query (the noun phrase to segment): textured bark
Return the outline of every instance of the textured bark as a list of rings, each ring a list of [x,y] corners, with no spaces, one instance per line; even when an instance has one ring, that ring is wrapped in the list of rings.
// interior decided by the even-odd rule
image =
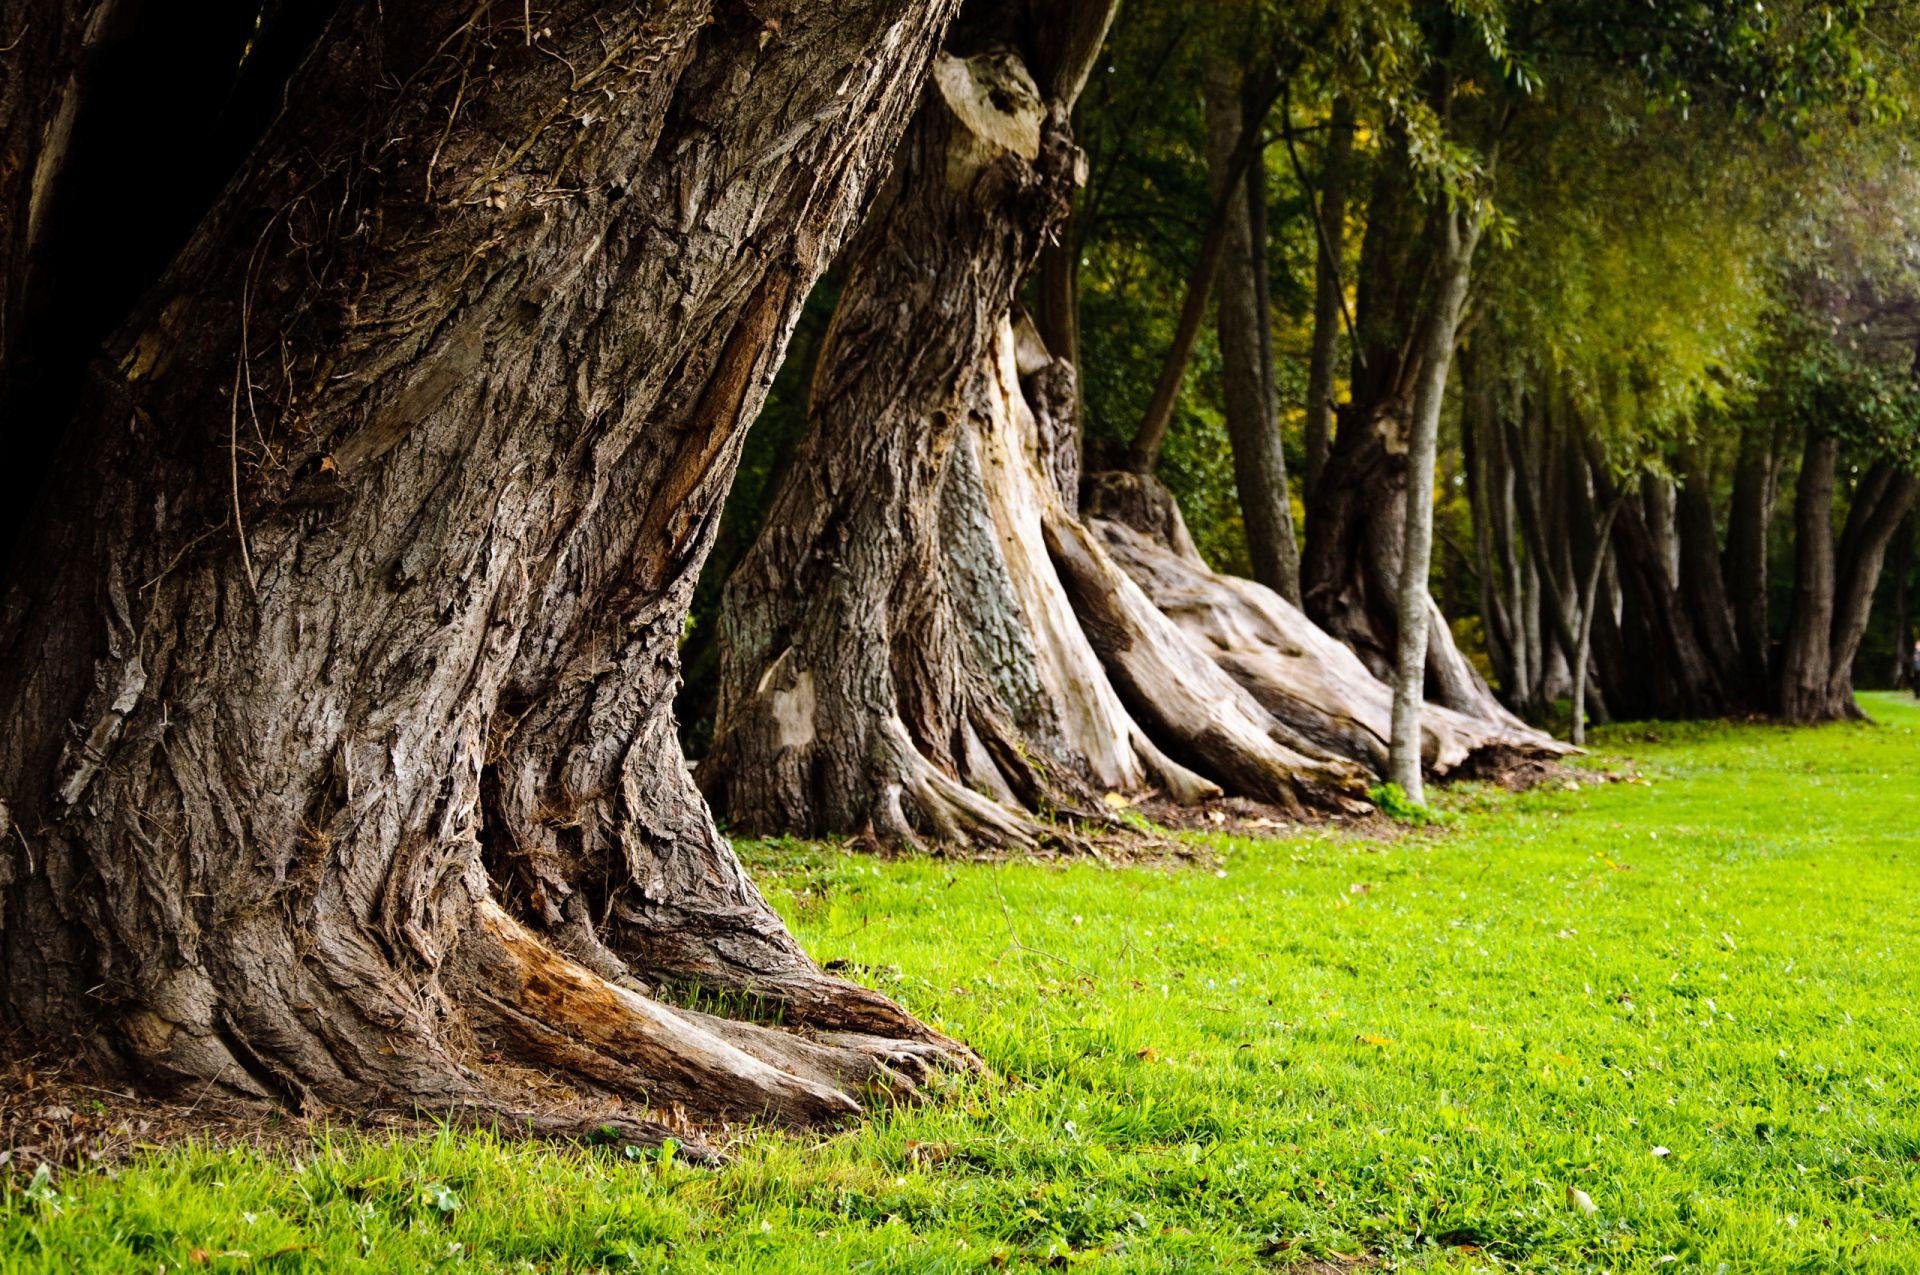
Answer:
[[[1188,800],[1218,790],[1162,753],[1130,715],[1073,612],[1042,528],[1067,520],[1077,477],[1073,370],[1047,350],[1030,324],[1009,322],[1016,289],[1059,220],[1084,162],[1067,129],[1071,104],[1105,24],[1090,22],[1077,54],[1032,68],[1015,50],[1047,47],[1038,29],[1001,27],[983,12],[981,24],[960,26],[904,142],[889,200],[868,220],[817,372],[806,438],[754,548],[729,582],[721,622],[725,647],[715,745],[701,776],[715,802],[742,828],[867,834],[884,841],[1030,849],[1061,832],[1035,816],[1096,811],[1098,793],[1163,787]],[[1035,21],[1086,21],[1087,6],[1059,6]]]
[[[1317,487],[1329,453],[1334,417],[1334,378],[1345,309],[1343,271],[1348,199],[1355,121],[1351,100],[1343,96],[1336,99],[1332,109],[1320,194],[1316,214],[1316,261],[1314,323],[1309,363],[1305,431],[1304,490],[1310,494]]]
[[[1853,693],[1853,669],[1866,628],[1888,547],[1920,497],[1920,479],[1886,458],[1873,463],[1856,488],[1837,546],[1832,531],[1839,444],[1833,437],[1815,434],[1807,439],[1796,496],[1796,571],[1793,610],[1778,675],[1776,702],[1779,715],[1791,723],[1857,719],[1863,716]]]
[[[1793,602],[1775,690],[1776,711],[1784,720],[1800,722],[1824,721],[1829,708],[1828,691],[1831,672],[1830,641],[1835,599],[1833,528],[1833,509],[1838,442],[1832,435],[1811,433],[1806,440],[1795,494],[1795,576]]]
[[[1739,668],[1744,698],[1752,704],[1766,703],[1770,694],[1772,659],[1768,598],[1769,580],[1769,535],[1773,517],[1775,490],[1775,473],[1772,432],[1750,427],[1742,438],[1734,475],[1725,554],[1727,582],[1732,604],[1740,662]]]
[[[1267,261],[1264,232],[1256,240],[1256,223],[1265,232],[1265,172],[1258,164],[1249,166],[1242,180],[1246,199],[1229,203],[1224,254],[1215,282],[1216,324],[1223,366],[1224,404],[1238,497],[1255,580],[1297,604],[1299,597],[1299,557],[1292,517],[1288,477],[1274,392],[1269,318],[1265,309]],[[1244,130],[1240,76],[1218,57],[1210,69],[1207,94],[1209,178],[1216,200],[1231,180],[1235,146]]]
[[[1257,583],[1213,572],[1198,553],[1170,496],[1158,485],[1128,475],[1103,475],[1094,489],[1091,507],[1101,514],[1090,523],[1107,549],[1150,600],[1230,677],[1254,697],[1288,733],[1287,741],[1302,752],[1348,758],[1385,777],[1391,728],[1392,691],[1347,648],[1314,625],[1295,605]],[[1557,755],[1563,748],[1509,716],[1473,717],[1431,704],[1422,716],[1424,767],[1434,777],[1499,774],[1519,761]]]
[[[687,773],[670,717],[678,638],[737,454],[806,291],[840,241],[910,112],[949,9],[864,0],[832,8],[563,5],[530,31],[520,6],[383,5],[347,4],[285,90],[288,105],[152,295],[96,364],[48,507],[0,623],[0,681],[12,729],[0,744],[7,1022],[33,1038],[83,1036],[95,1054],[145,1083],[331,1103],[523,1108],[528,1065],[567,1088],[717,1118],[764,1115],[803,1123],[850,1113],[863,1083],[906,1095],[929,1060],[972,1057],[875,993],[828,978],[799,950],[716,831]],[[823,1036],[808,1042],[671,1008],[649,997],[660,983],[746,992]]]

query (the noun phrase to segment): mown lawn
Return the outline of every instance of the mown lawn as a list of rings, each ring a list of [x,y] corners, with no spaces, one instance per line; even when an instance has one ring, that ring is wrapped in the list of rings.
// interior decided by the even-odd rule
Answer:
[[[1217,865],[1171,870],[882,862],[791,843],[746,847],[771,895],[821,958],[845,958],[981,1052],[997,1070],[937,1106],[888,1115],[832,1139],[751,1138],[722,1171],[452,1135],[389,1144],[344,1136],[289,1158],[185,1148],[0,1196],[0,1267],[9,1270],[583,1270],[936,1271],[1075,1265],[1122,1271],[1390,1268],[1569,1270],[1920,1271],[1920,711],[1911,701],[1869,696],[1879,728],[1663,728],[1603,734],[1602,758],[1649,781],[1528,794],[1447,793],[1447,827],[1375,845],[1327,831],[1283,841],[1213,840]]]

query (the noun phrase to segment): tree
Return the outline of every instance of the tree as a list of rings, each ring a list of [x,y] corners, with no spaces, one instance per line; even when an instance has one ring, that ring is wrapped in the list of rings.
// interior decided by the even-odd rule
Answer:
[[[1237,182],[1245,198],[1227,201],[1225,251],[1215,279],[1216,323],[1223,364],[1226,422],[1232,446],[1235,482],[1256,580],[1297,605],[1300,599],[1298,555],[1286,461],[1281,437],[1273,370],[1272,319],[1268,288],[1267,197],[1264,164],[1250,163]],[[1235,184],[1235,146],[1251,123],[1250,112],[1260,110],[1258,78],[1243,83],[1223,54],[1216,54],[1210,67],[1207,95],[1210,177],[1216,201]]]
[[[1302,649],[1288,632],[1311,627],[1266,590],[1258,603],[1237,596],[1198,562],[1177,509],[1157,482],[1136,474],[1079,476],[1076,369],[1050,350],[1016,305],[1021,279],[1063,214],[1079,162],[1066,124],[1101,31],[1076,26],[1084,5],[964,14],[904,146],[893,186],[864,229],[813,384],[809,430],[755,547],[730,580],[722,620],[724,663],[715,742],[700,775],[715,805],[746,830],[862,834],[883,842],[1030,849],[1104,817],[1103,795],[1160,792],[1183,802],[1227,792],[1292,808],[1352,809],[1387,734],[1384,708],[1374,717],[1375,680],[1327,667],[1324,644]],[[1426,751],[1444,771],[1491,752],[1547,746],[1514,724],[1453,718],[1434,730]],[[1209,621],[1157,590],[1176,576],[1202,592]],[[1275,669],[1316,669],[1302,690],[1271,685]],[[1232,648],[1195,631],[1220,622],[1244,626]],[[1074,60],[1056,62],[1047,49],[1080,49]],[[1271,599],[1282,619],[1252,616]],[[1092,41],[1050,35],[1084,28]]]
[[[862,0],[835,6],[548,6],[393,5],[347,0],[283,87],[283,108],[173,262],[95,360],[48,498],[33,520],[0,617],[0,688],[12,728],[0,745],[0,929],[8,1029],[43,1042],[81,1041],[103,1063],[149,1084],[328,1103],[528,1112],[524,1067],[585,1091],[710,1117],[826,1121],[860,1109],[855,1092],[910,1093],[929,1067],[972,1057],[882,997],[821,973],[754,889],[693,788],[672,729],[676,642],[739,447],[806,292],[840,242],[911,112],[950,6]],[[812,1037],[681,1008],[663,995],[693,985],[751,996]]]

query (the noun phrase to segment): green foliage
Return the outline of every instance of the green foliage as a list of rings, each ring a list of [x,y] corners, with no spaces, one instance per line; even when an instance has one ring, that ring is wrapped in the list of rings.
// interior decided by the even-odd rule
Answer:
[[[1397,783],[1388,783],[1372,788],[1368,794],[1369,798],[1382,814],[1393,820],[1415,826],[1425,826],[1433,816],[1429,807],[1413,801],[1404,789]]]
[[[1910,369],[1890,369],[1855,350],[1834,342],[1817,340],[1790,345],[1778,353],[1768,403],[1800,429],[1829,433],[1870,455],[1895,457],[1909,468],[1920,469],[1920,386]]]
[[[1047,1270],[1266,1272],[1372,1260],[1385,1270],[1909,1272],[1920,1267],[1920,1118],[1912,1101],[1920,1049],[1920,860],[1912,852],[1920,795],[1911,778],[1920,707],[1890,696],[1868,701],[1882,728],[1662,727],[1599,733],[1600,762],[1635,767],[1649,781],[1533,791],[1448,790],[1449,828],[1376,841],[1325,828],[1274,841],[1203,837],[1217,865],[1172,869],[872,859],[796,842],[743,846],[767,892],[816,955],[901,969],[891,991],[979,1049],[996,1070],[927,1106],[882,1113],[831,1139],[746,1135],[721,1171],[449,1132],[413,1140],[344,1136],[281,1155],[190,1146],[0,1194],[0,1269],[23,1272],[196,1270],[285,1272],[394,1270],[884,1272]],[[1569,1187],[1591,1197],[1595,1215],[1569,1206]],[[443,1212],[436,1183],[461,1203]]]

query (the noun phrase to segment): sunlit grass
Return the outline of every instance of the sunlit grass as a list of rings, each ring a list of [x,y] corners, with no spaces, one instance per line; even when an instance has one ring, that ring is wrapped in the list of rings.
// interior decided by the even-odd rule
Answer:
[[[0,1266],[32,1270],[325,1269],[944,1271],[1072,1260],[1115,1270],[1262,1270],[1365,1255],[1389,1265],[1546,1270],[1920,1270],[1920,710],[1910,701],[1870,696],[1878,728],[1665,727],[1603,732],[1597,745],[1649,781],[1533,793],[1445,792],[1446,824],[1381,845],[1327,832],[1277,843],[1214,838],[1217,866],[1173,870],[880,861],[790,842],[743,846],[765,888],[818,957],[841,958],[985,1055],[997,1072],[934,1106],[887,1115],[831,1139],[754,1138],[719,1172],[458,1135],[385,1144],[347,1136],[291,1159],[187,1147],[3,1197]],[[1569,1205],[1570,1186],[1592,1197],[1593,1215]]]

